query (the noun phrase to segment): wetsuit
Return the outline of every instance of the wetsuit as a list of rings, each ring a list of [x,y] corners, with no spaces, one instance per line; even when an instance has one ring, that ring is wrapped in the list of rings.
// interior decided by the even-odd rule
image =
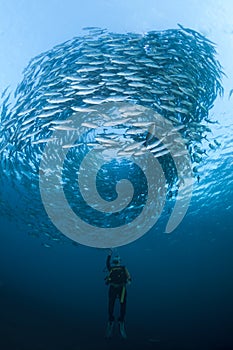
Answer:
[[[122,284],[117,285],[110,282],[109,293],[108,313],[109,315],[109,322],[113,322],[115,318],[114,317],[114,307],[116,298],[118,297],[120,301],[120,316],[118,319],[119,322],[124,322],[126,310],[127,296],[126,283],[131,280],[131,278],[129,274],[127,269],[123,266],[117,265],[113,267],[110,262],[111,258],[111,255],[108,255],[106,263],[106,267],[110,273],[112,269],[116,267],[120,267],[125,270],[126,276],[126,282]]]

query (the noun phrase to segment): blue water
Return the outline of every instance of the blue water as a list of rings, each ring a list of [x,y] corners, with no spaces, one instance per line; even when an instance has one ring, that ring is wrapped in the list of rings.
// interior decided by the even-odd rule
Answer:
[[[88,1],[83,4],[71,1],[64,4],[52,0],[35,5],[26,0],[13,4],[0,4],[0,32],[4,48],[0,54],[0,62],[3,69],[1,87],[2,92],[7,85],[15,86],[19,81],[22,70],[32,57],[76,35],[87,25],[98,25],[118,32],[156,30],[175,28],[178,22],[200,31],[216,42],[220,61],[227,75],[223,80],[225,94],[223,98],[218,98],[211,113],[220,123],[212,126],[211,140],[217,138],[221,145],[218,149],[209,151],[199,170],[200,182],[195,182],[193,195],[187,214],[179,226],[170,235],[164,232],[169,213],[165,211],[156,225],[144,236],[131,244],[120,247],[118,251],[132,276],[133,282],[128,288],[128,303],[126,321],[128,340],[123,342],[117,337],[107,343],[104,336],[107,317],[107,288],[104,283],[106,250],[77,245],[65,237],[57,243],[45,235],[46,230],[53,230],[52,224],[44,228],[43,232],[35,232],[37,225],[41,228],[38,215],[33,217],[33,206],[24,207],[20,203],[20,197],[14,188],[6,187],[1,189],[0,200],[7,197],[16,207],[10,213],[7,204],[1,214],[0,275],[0,347],[5,350],[116,349],[145,349],[224,350],[233,348],[233,296],[232,217],[233,172],[232,151],[232,99],[228,99],[228,94],[233,85],[231,59],[233,50],[231,15],[232,5],[226,1],[223,5],[208,0],[204,6],[192,0],[189,6],[182,1],[166,1],[163,5],[153,1],[133,2],[100,1],[98,7],[94,1]]]

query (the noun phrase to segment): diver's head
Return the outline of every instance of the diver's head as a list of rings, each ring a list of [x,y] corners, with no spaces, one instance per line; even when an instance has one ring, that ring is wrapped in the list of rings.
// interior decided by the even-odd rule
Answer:
[[[116,257],[115,255],[112,261],[113,264],[116,265],[120,265],[121,261],[120,257],[118,254]]]

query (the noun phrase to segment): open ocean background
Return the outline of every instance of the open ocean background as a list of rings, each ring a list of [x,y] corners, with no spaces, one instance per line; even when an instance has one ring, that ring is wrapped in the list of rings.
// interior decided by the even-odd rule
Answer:
[[[212,125],[211,140],[217,139],[221,146],[209,151],[200,168],[200,182],[195,182],[193,195],[189,209],[182,223],[169,235],[164,233],[167,216],[163,216],[149,232],[135,242],[119,248],[118,251],[132,276],[133,282],[128,288],[128,302],[126,324],[128,339],[124,343],[116,337],[108,343],[104,338],[107,316],[107,288],[104,283],[104,270],[107,251],[73,244],[68,238],[47,248],[42,239],[30,236],[30,227],[26,227],[27,208],[20,208],[20,198],[15,198],[11,188],[3,188],[24,218],[21,225],[14,220],[14,215],[0,216],[0,350],[78,350],[101,349],[215,350],[229,350],[233,348],[233,208],[232,204],[233,188],[233,97],[227,98],[233,86],[233,23],[232,19],[233,5],[231,1],[169,0],[162,1],[154,0],[98,0],[75,0],[8,1],[0,0],[0,68],[0,94],[9,84],[12,91],[22,79],[22,72],[31,58],[53,47],[82,33],[82,28],[86,26],[96,26],[120,33],[131,32],[141,33],[151,30],[177,29],[177,23],[197,31],[216,43],[218,58],[226,75],[223,80],[224,96],[217,99],[209,114],[220,123]]]

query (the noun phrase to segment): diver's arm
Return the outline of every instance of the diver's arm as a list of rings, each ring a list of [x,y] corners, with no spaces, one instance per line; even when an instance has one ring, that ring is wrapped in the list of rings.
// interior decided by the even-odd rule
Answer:
[[[106,262],[106,266],[108,270],[109,272],[111,268],[111,262],[110,264],[111,258],[111,254],[108,254]]]

